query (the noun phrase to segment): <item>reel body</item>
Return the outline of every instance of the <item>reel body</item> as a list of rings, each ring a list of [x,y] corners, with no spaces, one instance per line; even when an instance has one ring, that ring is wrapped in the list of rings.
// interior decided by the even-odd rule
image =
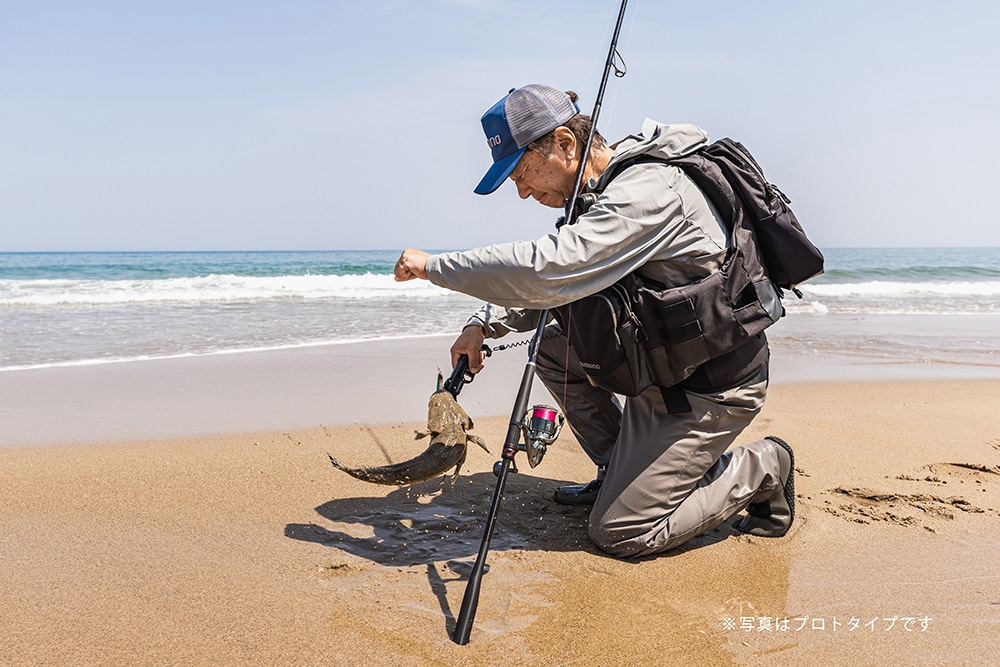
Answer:
[[[535,405],[526,413],[522,426],[524,442],[517,447],[526,452],[530,467],[534,468],[541,462],[548,447],[557,439],[565,420],[564,415],[555,408],[547,405]]]

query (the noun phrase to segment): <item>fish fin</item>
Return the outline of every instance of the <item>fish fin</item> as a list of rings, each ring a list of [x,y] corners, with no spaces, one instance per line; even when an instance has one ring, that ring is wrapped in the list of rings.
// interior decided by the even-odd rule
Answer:
[[[484,439],[478,436],[470,434],[466,434],[467,436],[467,440],[474,442],[489,454],[489,450]]]
[[[416,430],[414,431],[415,435],[415,439],[418,440],[429,436],[432,433],[429,431],[422,431]]]
[[[466,458],[466,453],[467,451],[464,447],[462,452],[461,457],[458,461],[455,467],[454,471],[451,476],[452,481],[453,485],[459,475],[461,468],[464,463]]]
[[[328,456],[333,466],[339,469],[343,469],[341,464],[330,454],[328,452]]]

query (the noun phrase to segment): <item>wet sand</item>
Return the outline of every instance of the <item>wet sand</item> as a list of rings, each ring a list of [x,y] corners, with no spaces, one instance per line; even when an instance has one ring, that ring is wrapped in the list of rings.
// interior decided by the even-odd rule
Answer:
[[[788,537],[772,540],[741,535],[726,524],[664,556],[626,561],[607,558],[586,537],[587,511],[549,501],[557,484],[588,480],[594,470],[566,430],[539,467],[510,475],[469,646],[456,646],[450,639],[495,482],[492,474],[521,365],[517,359],[499,364],[463,391],[462,400],[494,454],[472,447],[459,477],[400,488],[374,486],[349,477],[328,464],[328,451],[348,465],[375,465],[409,458],[426,445],[413,439],[427,391],[411,389],[442,353],[427,339],[393,360],[400,380],[380,386],[353,385],[360,396],[326,405],[313,396],[318,384],[345,393],[345,380],[386,355],[377,344],[355,349],[341,379],[331,382],[317,352],[284,377],[280,370],[289,357],[246,356],[227,371],[206,360],[153,366],[121,365],[39,375],[0,374],[9,434],[0,451],[1,590],[0,664],[450,665],[675,664],[847,665],[993,664],[1000,613],[1000,379],[904,379],[774,383],[764,411],[740,441],[775,433],[796,447],[797,520]],[[290,407],[284,426],[259,427],[283,419],[282,409],[261,416],[251,389],[269,381],[282,391],[276,403]],[[132,437],[156,414],[166,426],[206,432]],[[95,392],[59,409],[59,382]],[[30,414],[18,422],[12,403],[51,411],[49,429]],[[223,414],[219,405],[235,405],[251,417]],[[84,422],[75,439],[66,413]],[[85,408],[103,405],[103,418],[87,416]],[[214,393],[215,372],[230,379]],[[241,433],[229,423],[259,426]]]

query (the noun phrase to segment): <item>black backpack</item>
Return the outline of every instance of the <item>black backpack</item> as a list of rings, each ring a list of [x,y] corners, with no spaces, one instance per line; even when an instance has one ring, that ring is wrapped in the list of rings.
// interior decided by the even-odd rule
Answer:
[[[650,162],[662,162],[679,166],[696,184],[715,206],[732,232],[738,223],[737,216],[742,215],[745,225],[752,230],[765,272],[778,288],[792,291],[801,298],[796,286],[824,272],[824,258],[822,252],[809,240],[789,205],[791,201],[779,188],[768,181],[759,165],[747,149],[739,142],[729,138],[723,138],[687,156],[666,160],[649,156],[640,156],[617,163],[608,182],[631,165]]]
[[[670,387],[697,381],[699,390],[736,385],[767,352],[762,332],[784,314],[779,300],[782,288],[791,290],[801,297],[796,285],[823,272],[823,254],[809,241],[789,206],[788,198],[764,178],[762,171],[745,147],[727,137],[684,157],[667,160],[643,155],[614,164],[610,176],[602,179],[606,184],[635,163],[664,162],[680,167],[713,203],[729,230],[732,244],[721,270],[698,282],[669,289],[642,276],[640,271],[629,275],[603,291],[552,310],[555,318],[561,324],[593,384],[632,397],[651,386]],[[592,192],[582,197],[576,212],[584,212],[597,198]]]
[[[716,207],[726,217],[731,209],[741,205],[748,222],[753,229],[766,273],[779,288],[793,291],[801,298],[796,286],[824,272],[824,258],[821,251],[809,240],[790,207],[790,199],[766,178],[757,162],[742,144],[729,138],[723,138],[689,156],[674,160],[711,200]],[[738,202],[728,200],[729,189],[721,187],[711,171],[705,168],[706,162],[717,166],[734,194],[739,198]]]

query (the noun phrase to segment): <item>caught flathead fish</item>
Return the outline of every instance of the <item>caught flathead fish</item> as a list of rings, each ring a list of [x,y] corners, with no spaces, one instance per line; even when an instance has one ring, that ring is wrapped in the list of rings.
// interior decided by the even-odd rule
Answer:
[[[432,394],[429,401],[427,431],[416,431],[416,439],[431,436],[431,443],[425,451],[416,457],[399,463],[375,467],[348,468],[328,454],[333,466],[360,480],[385,485],[405,485],[424,481],[443,474],[454,466],[453,478],[457,476],[466,457],[468,442],[474,442],[488,452],[485,442],[479,437],[467,432],[473,428],[473,422],[451,393],[445,390],[439,390]]]

